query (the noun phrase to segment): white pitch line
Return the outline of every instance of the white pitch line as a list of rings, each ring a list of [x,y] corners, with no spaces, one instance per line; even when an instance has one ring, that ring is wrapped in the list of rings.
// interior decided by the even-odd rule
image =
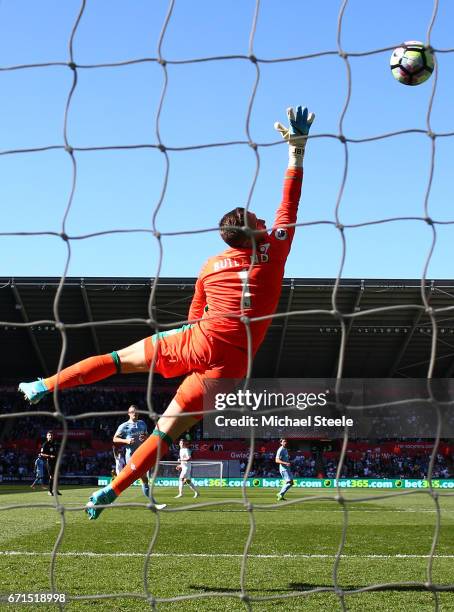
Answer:
[[[378,513],[389,512],[397,513],[410,512],[436,513],[436,510],[416,510],[408,509],[404,510],[376,509],[369,509],[365,510],[361,509],[347,509],[347,513],[360,512],[361,514],[366,513],[373,513],[380,512]],[[342,509],[340,510],[334,510],[334,512],[338,512],[343,513],[346,511]]]
[[[295,559],[334,559],[337,555],[331,554],[248,554],[246,557],[256,559],[280,559],[284,558]],[[242,558],[243,554],[227,553],[170,553],[152,553],[150,557],[158,557],[205,558]],[[56,555],[62,557],[91,557],[95,558],[110,557],[135,557],[142,558],[146,556],[146,553],[128,553],[124,552],[110,553],[99,553],[87,551],[79,552],[60,552]],[[356,555],[343,554],[340,558],[351,559],[429,559],[431,555],[404,554],[386,555],[375,554]],[[0,556],[51,556],[50,552],[26,551],[0,551]],[[454,559],[454,554],[440,554],[432,556],[435,559]]]

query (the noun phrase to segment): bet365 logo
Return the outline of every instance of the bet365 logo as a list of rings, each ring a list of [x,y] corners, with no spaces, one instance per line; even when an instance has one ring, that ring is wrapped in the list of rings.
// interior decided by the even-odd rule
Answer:
[[[323,486],[326,487],[331,487],[331,480],[327,479],[326,478],[323,482]]]

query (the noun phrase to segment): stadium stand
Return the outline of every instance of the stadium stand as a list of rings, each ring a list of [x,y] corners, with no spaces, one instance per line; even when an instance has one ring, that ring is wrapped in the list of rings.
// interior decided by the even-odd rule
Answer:
[[[337,300],[340,312],[357,314],[348,321],[348,347],[343,375],[347,378],[426,377],[431,345],[431,323],[428,315],[411,307],[421,303],[421,280],[342,279],[340,283]],[[264,342],[254,361],[253,377],[335,377],[340,338],[339,321],[330,313],[332,309],[331,297],[335,281],[327,279],[296,279],[285,279],[277,313],[292,312],[291,317],[275,317]],[[59,302],[59,317],[67,325],[68,345],[65,366],[91,354],[107,352],[125,346],[147,335],[151,329],[145,323],[148,318],[148,301],[153,279],[137,278],[67,278]],[[0,357],[3,384],[16,384],[19,372],[22,380],[52,373],[57,367],[61,349],[61,336],[53,324],[53,303],[60,278],[4,278],[0,279],[0,321],[11,322],[2,326],[2,341],[5,348]],[[163,329],[174,327],[176,323],[186,321],[195,282],[194,278],[169,279],[161,278],[157,286],[156,299],[153,315]],[[451,317],[439,321],[439,341],[434,377],[450,377],[454,372],[454,355],[449,339],[454,333]],[[451,306],[454,293],[453,281],[433,280],[426,283],[431,306],[435,309]],[[133,318],[142,322],[71,328],[75,324]],[[367,310],[398,305],[399,309],[363,314]],[[326,314],[304,314],[310,310],[326,311]],[[118,377],[118,384],[125,384],[125,377]],[[24,326],[29,321],[38,321],[34,326]],[[135,377],[129,376],[127,384],[132,385]]]
[[[372,313],[350,321],[345,377],[424,377],[430,352],[431,324],[422,312],[412,310],[410,305],[420,301],[420,281],[342,280],[339,291],[339,302],[346,312],[359,312],[388,304],[408,304],[410,308],[381,313],[378,320]],[[69,325],[67,364],[95,352],[102,353],[128,344],[148,334],[145,324],[151,279],[71,278],[66,281],[60,302],[60,318]],[[23,398],[16,393],[17,379],[49,374],[57,368],[62,339],[52,323],[52,308],[59,279],[3,278],[0,282],[0,320],[17,321],[17,325],[3,325],[2,338],[7,349],[0,354],[0,366],[3,374],[1,400],[3,414],[24,410]],[[111,441],[122,411],[132,402],[146,412],[146,376],[113,377],[106,383],[60,393],[62,412],[69,417],[92,411],[106,411],[106,417],[69,420],[69,433],[62,473],[68,475],[88,475],[110,474],[112,467]],[[324,314],[308,315],[300,314],[275,319],[255,361],[253,377],[334,377],[339,345],[340,328],[335,319]],[[344,477],[426,477],[432,445],[421,439],[414,440],[350,441],[343,472]],[[34,457],[47,429],[54,429],[58,438],[60,425],[52,417],[25,417],[2,420],[0,424],[0,478],[4,481],[32,479]],[[285,279],[278,311],[329,310],[334,281],[311,279]],[[163,327],[185,320],[196,279],[160,279],[154,315]],[[309,477],[334,477],[339,451],[334,442],[323,448],[307,442],[293,443],[296,454],[295,475]],[[204,440],[201,425],[191,432],[194,459],[237,462],[239,474],[245,469],[250,441]],[[450,320],[439,324],[440,338],[436,369],[437,377],[451,377],[454,370],[453,354],[448,341],[454,330]],[[277,441],[258,440],[251,476],[267,476],[276,474],[274,459]],[[161,413],[171,399],[177,381],[168,382],[157,374],[154,382],[152,400],[155,411]],[[434,468],[434,476],[448,478],[453,474],[454,447],[446,441],[441,443]],[[453,287],[446,281],[431,281],[431,305],[439,308],[451,303]],[[122,323],[72,330],[71,325],[92,321],[142,318],[144,323]],[[50,410],[53,398],[46,398],[40,405],[41,410]],[[30,320],[40,321],[31,327],[20,326]],[[174,447],[167,458],[174,459],[178,456]]]

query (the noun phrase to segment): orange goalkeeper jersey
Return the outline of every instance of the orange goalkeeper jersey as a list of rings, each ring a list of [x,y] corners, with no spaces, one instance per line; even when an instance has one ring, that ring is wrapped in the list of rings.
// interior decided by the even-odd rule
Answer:
[[[220,254],[209,259],[203,267],[196,283],[194,296],[190,308],[188,317],[191,321],[203,317],[200,324],[203,331],[213,337],[241,348],[247,348],[247,336],[244,323],[239,319],[242,313],[251,318],[273,315],[277,307],[281,291],[285,265],[296,229],[285,225],[295,223],[301,190],[303,172],[301,168],[288,168],[285,175],[282,201],[277,211],[273,227],[264,241],[257,245],[254,264],[248,275],[253,255],[252,248],[237,249],[229,248]],[[255,354],[263,339],[271,322],[271,318],[251,323],[252,347]],[[242,294],[244,311],[241,311]]]

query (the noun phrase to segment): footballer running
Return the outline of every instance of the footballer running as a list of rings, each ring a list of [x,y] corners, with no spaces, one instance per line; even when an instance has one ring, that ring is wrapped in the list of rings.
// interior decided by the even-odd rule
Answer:
[[[287,448],[288,440],[284,438],[280,440],[280,445],[276,454],[275,461],[279,466],[279,471],[284,483],[281,489],[277,495],[277,501],[286,501],[284,496],[287,492],[294,484],[293,477],[291,470],[291,465]]]
[[[119,425],[113,439],[113,445],[123,445],[125,448],[124,459],[126,463],[129,462],[133,454],[148,437],[147,425],[144,421],[139,419],[138,409],[135,405],[131,405],[128,409],[128,420]],[[142,474],[138,474],[142,482],[142,491],[146,498],[150,500],[150,492],[148,476],[148,472]],[[157,504],[153,497],[151,498],[155,506],[158,510],[166,507],[166,504]]]
[[[183,495],[183,488],[185,484],[194,492],[193,498],[199,497],[199,492],[191,480],[191,472],[192,468],[191,463],[191,456],[192,452],[189,448],[187,443],[184,439],[180,439],[179,444],[179,463],[176,468],[180,472],[179,477],[179,490],[175,498],[181,498]]]

